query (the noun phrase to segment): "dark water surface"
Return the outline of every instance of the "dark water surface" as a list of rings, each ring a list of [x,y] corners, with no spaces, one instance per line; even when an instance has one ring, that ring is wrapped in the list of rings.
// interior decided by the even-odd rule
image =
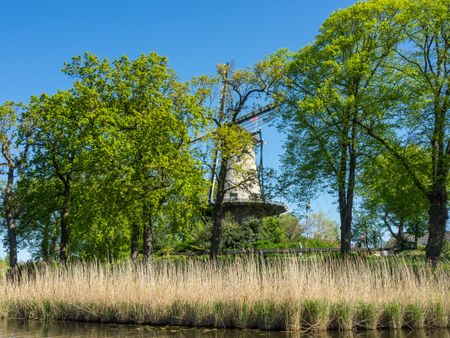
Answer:
[[[394,331],[383,331],[349,332],[341,333],[337,332],[314,334],[278,332],[255,331],[249,330],[220,330],[200,328],[158,327],[131,325],[101,324],[91,323],[57,322],[21,321],[16,320],[0,320],[0,338],[39,337],[59,337],[63,338],[86,337],[156,337],[160,338],[169,337],[182,337],[223,338],[261,338],[268,337],[272,338],[303,337],[326,338],[423,338],[450,338],[450,330],[417,331],[419,330],[411,331],[404,330]]]

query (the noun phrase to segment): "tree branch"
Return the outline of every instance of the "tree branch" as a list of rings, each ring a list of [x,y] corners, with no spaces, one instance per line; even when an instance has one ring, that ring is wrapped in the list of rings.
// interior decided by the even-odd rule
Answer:
[[[394,157],[400,161],[406,170],[411,176],[414,183],[419,190],[427,197],[429,197],[429,193],[424,185],[418,178],[416,174],[411,167],[405,158],[393,147],[383,138],[375,133],[371,128],[365,125],[359,121],[355,120],[356,124],[362,127],[367,133],[367,134],[373,138],[386,148]]]

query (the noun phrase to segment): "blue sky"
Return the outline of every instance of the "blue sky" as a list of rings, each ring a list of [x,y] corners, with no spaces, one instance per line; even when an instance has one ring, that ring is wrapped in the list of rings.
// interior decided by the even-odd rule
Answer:
[[[3,51],[0,55],[0,103],[9,100],[26,102],[31,95],[38,95],[45,92],[50,94],[70,86],[70,81],[60,71],[65,61],[69,61],[71,57],[88,51],[111,59],[125,55],[133,59],[143,53],[154,51],[169,58],[169,64],[184,81],[194,76],[214,73],[216,64],[234,60],[236,67],[244,67],[252,64],[281,48],[296,50],[312,41],[322,23],[332,11],[352,5],[353,0],[289,0],[209,1],[205,0],[127,1],[88,1],[84,0],[76,1],[17,0],[0,2],[0,39]],[[275,129],[265,126],[264,137],[268,142],[265,146],[265,163],[276,168],[282,149],[283,138]],[[313,211],[321,210],[337,220],[336,206],[332,204],[333,200],[324,193],[312,203]]]

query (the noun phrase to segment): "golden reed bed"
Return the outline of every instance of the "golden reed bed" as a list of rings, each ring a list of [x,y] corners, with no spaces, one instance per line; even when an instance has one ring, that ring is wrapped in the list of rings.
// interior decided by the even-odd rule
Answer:
[[[46,319],[130,323],[143,323],[151,325],[175,325],[226,328],[250,328],[297,331],[301,330],[401,328],[448,327],[450,311],[450,272],[443,266],[433,269],[424,265],[414,266],[399,259],[387,261],[381,258],[375,261],[362,258],[343,259],[320,257],[313,258],[279,257],[268,262],[254,258],[243,258],[215,265],[196,260],[180,261],[163,261],[147,264],[124,264],[109,266],[98,264],[75,264],[63,269],[52,267],[40,269],[36,272],[22,275],[20,282],[14,282],[4,279],[0,281],[0,315],[6,318]]]

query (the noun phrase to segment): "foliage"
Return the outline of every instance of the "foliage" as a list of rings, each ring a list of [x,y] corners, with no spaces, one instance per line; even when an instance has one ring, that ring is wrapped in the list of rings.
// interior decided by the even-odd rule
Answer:
[[[205,187],[199,163],[191,157],[190,140],[204,121],[202,103],[204,92],[191,93],[190,84],[179,82],[174,72],[167,67],[167,59],[153,53],[133,60],[123,57],[114,61],[100,60],[93,54],[76,57],[65,67],[64,72],[75,79],[72,89],[49,96],[32,97],[29,110],[37,126],[34,132],[33,156],[28,167],[22,174],[20,189],[26,212],[22,220],[23,233],[34,233],[33,240],[41,242],[40,248],[45,247],[50,233],[56,235],[55,225],[59,228],[59,256],[64,261],[66,256],[115,260],[128,256],[130,251],[151,251],[151,231],[165,228],[160,233],[177,231],[185,226],[204,201]],[[35,254],[43,258],[48,255],[36,249]]]
[[[286,152],[282,158],[283,170],[280,187],[288,198],[300,200],[310,198],[323,188],[335,193],[338,199],[341,222],[341,247],[343,252],[350,250],[352,214],[358,168],[374,153],[373,143],[356,121],[363,120],[378,130],[384,131],[384,126],[377,122],[379,112],[389,109],[390,102],[397,93],[378,87],[383,80],[382,66],[387,63],[397,39],[397,32],[391,28],[392,16],[386,14],[385,9],[393,6],[395,1],[369,1],[358,3],[346,9],[335,12],[324,22],[315,41],[292,55],[288,64],[282,86],[276,96],[282,108],[280,130],[287,133]]]
[[[259,249],[294,248],[298,248],[300,242],[304,248],[328,248],[337,246],[336,229],[334,229],[334,237],[328,238],[325,236],[306,237],[305,226],[293,214],[285,214],[278,216],[266,217],[261,220],[255,219],[249,219],[240,224],[234,221],[231,215],[227,214],[223,222],[222,243],[221,250],[253,248]],[[175,246],[175,251],[206,251],[208,247],[207,243],[208,235],[210,228],[210,223],[199,223],[195,230],[189,237],[184,239]],[[332,221],[325,219],[324,222],[336,226]],[[333,233],[333,230],[324,226],[324,234],[327,230]]]
[[[397,92],[401,95],[393,102],[390,110],[378,112],[379,121],[391,130],[390,137],[373,128],[369,121],[362,120],[358,122],[368,135],[402,164],[404,173],[410,177],[417,188],[429,202],[427,258],[436,263],[443,247],[448,211],[447,183],[449,170],[448,123],[448,112],[450,99],[449,80],[450,71],[448,65],[450,55],[449,36],[450,29],[449,10],[450,2],[446,0],[414,0],[395,2],[395,11],[385,10],[386,15],[395,14],[390,29],[398,32],[398,40],[393,49],[392,60],[384,66],[386,75],[377,88],[385,88],[391,92]],[[428,155],[429,168],[424,178],[422,170],[417,171],[414,160],[411,162],[408,150],[411,146],[423,149]],[[375,4],[384,2],[380,1],[371,1]]]
[[[365,211],[364,216],[360,218],[360,224],[372,222],[372,230],[385,228],[396,240],[399,247],[403,247],[403,242],[407,241],[406,234],[410,234],[412,238],[419,238],[425,234],[427,225],[427,211],[429,206],[428,201],[418,188],[414,184],[410,176],[406,175],[401,163],[390,154],[376,156],[370,165],[366,166],[361,175],[361,185],[359,189],[362,200],[362,207]],[[426,181],[426,173],[429,169],[428,154],[419,148],[410,147],[406,149],[408,160],[418,173],[422,172],[423,181]]]
[[[357,246],[372,247],[383,247],[384,245],[383,236],[385,232],[385,228],[379,221],[374,214],[362,207],[356,211],[355,216],[355,221],[353,227],[353,240]]]
[[[305,235],[312,238],[316,238],[327,241],[331,242],[335,242],[339,240],[338,226],[335,221],[329,218],[322,212],[314,213],[308,215],[303,224]]]

